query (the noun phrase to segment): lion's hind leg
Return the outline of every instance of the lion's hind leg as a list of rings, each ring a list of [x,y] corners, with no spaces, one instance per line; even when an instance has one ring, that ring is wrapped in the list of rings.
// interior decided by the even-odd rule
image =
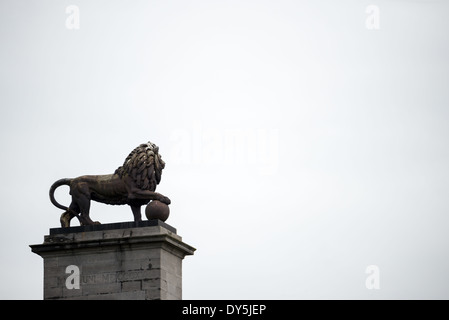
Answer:
[[[75,217],[77,217],[81,225],[81,220],[79,214],[80,211],[78,205],[73,200],[68,209],[68,210],[61,214],[60,221],[62,227],[70,227],[70,221]]]
[[[71,189],[72,201],[70,208],[74,209],[77,214],[81,226],[91,225],[96,224],[101,224],[97,221],[92,221],[89,215],[91,200],[87,183],[80,183]]]
[[[61,226],[61,227],[65,228],[66,227],[70,227],[70,222],[72,218],[76,216],[74,212],[70,209],[61,214],[60,220]]]

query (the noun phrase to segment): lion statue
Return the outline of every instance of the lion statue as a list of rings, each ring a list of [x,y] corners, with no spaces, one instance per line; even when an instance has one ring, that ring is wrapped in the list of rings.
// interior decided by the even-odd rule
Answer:
[[[86,175],[71,179],[61,179],[55,182],[51,187],[49,193],[51,202],[57,207],[65,211],[61,216],[60,221],[62,227],[69,227],[71,219],[76,216],[79,220],[81,225],[86,225],[99,224],[99,222],[93,222],[89,216],[90,200],[112,205],[129,205],[131,209],[136,222],[142,221],[141,214],[141,206],[147,204],[152,200],[156,200],[168,205],[171,203],[170,199],[160,194],[155,192],[156,186],[160,183],[162,171],[165,167],[165,163],[158,152],[159,148],[154,144],[150,142],[140,145],[131,152],[125,160],[123,165],[116,169],[114,174],[102,175]],[[54,193],[57,188],[63,185],[68,185],[70,188],[70,193],[72,200],[71,204],[67,207],[60,204],[55,200]]]

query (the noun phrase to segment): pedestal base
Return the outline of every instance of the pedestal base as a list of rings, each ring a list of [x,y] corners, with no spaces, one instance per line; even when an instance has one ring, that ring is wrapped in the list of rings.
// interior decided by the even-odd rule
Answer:
[[[181,237],[176,234],[176,229],[158,220],[152,220],[139,223],[135,222],[78,227],[50,229],[50,235],[44,237],[44,243],[30,246],[33,252],[44,258],[44,299],[114,299],[149,300],[182,299],[182,260],[187,255],[192,255],[196,249],[183,242]]]

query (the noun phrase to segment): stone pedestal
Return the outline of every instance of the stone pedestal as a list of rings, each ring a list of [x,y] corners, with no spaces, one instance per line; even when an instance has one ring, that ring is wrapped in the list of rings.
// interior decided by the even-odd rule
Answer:
[[[176,234],[176,229],[165,223],[158,220],[151,220],[137,223],[133,222],[77,227],[50,229],[50,234],[44,237],[44,244],[29,245],[33,252],[41,256],[44,261],[44,299],[114,299],[149,300],[182,299],[182,260],[187,255],[192,255],[196,249],[183,242],[181,237]]]

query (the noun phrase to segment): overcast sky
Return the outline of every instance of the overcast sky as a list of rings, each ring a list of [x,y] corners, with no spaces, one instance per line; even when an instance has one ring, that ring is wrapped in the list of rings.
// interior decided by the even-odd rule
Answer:
[[[1,178],[0,299],[43,299],[43,259],[32,253],[28,245],[42,243],[50,228],[58,227],[61,210],[51,205],[48,196],[49,185],[61,178],[113,173],[134,147],[149,140],[157,144],[166,166],[157,190],[171,198],[169,223],[197,252],[183,261],[183,298],[188,299],[449,299],[449,53],[448,1],[358,1],[238,0],[100,1],[24,1],[0,0],[0,172]],[[133,220],[130,207],[92,203],[91,218],[106,223]],[[377,266],[380,288],[367,289],[368,266]],[[68,187],[60,187],[55,195],[60,203],[69,205]]]

